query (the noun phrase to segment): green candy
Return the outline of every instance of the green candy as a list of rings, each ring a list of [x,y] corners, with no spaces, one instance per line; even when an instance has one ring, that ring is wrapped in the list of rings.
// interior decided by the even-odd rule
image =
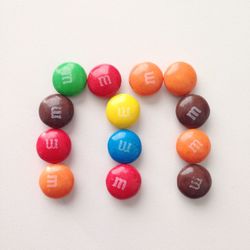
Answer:
[[[86,85],[87,77],[85,70],[78,64],[76,63],[71,62],[67,62],[60,65],[56,68],[53,74],[53,79],[52,79],[54,87],[56,91],[63,95],[68,96],[72,96],[80,94],[84,89]]]

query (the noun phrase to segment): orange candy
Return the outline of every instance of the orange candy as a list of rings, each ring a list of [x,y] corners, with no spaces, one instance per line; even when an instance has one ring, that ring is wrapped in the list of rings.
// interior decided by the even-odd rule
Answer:
[[[185,161],[189,163],[198,163],[202,161],[206,158],[209,153],[211,148],[211,144],[209,139],[207,135],[202,131],[197,129],[190,129],[185,131],[181,134],[177,140],[176,147],[178,153],[181,158]]]
[[[133,68],[130,74],[129,81],[130,85],[135,92],[140,95],[144,96],[151,95],[158,91],[161,87],[163,82],[163,75],[161,71],[158,66],[154,64],[149,62],[145,62],[137,65]]]
[[[165,85],[169,91],[170,92],[174,95],[178,96],[182,96],[187,94],[191,92],[194,88],[196,86],[197,78],[196,73],[192,66],[184,62],[177,62],[169,66],[164,75],[164,81]]]
[[[74,178],[73,174],[70,169],[70,168],[65,165],[61,164],[54,164],[56,165],[51,165],[47,166],[41,174],[40,176],[39,183],[41,189],[45,195],[51,198],[61,198],[65,196],[70,193],[73,187],[74,183]]]

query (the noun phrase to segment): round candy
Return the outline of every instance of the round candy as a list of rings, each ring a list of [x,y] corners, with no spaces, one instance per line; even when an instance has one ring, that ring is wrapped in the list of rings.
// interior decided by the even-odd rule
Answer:
[[[169,66],[164,75],[164,81],[165,85],[169,91],[173,94],[177,96],[183,96],[189,93],[193,90],[196,85],[197,78],[196,73],[192,66],[184,62],[177,62]]]
[[[199,198],[205,195],[210,189],[212,182],[211,177],[208,171],[203,167],[199,165],[194,164],[186,166],[182,169],[178,175],[177,180],[177,184],[180,191],[186,196],[190,198]]]
[[[145,62],[137,65],[133,68],[131,72],[129,77],[129,81],[130,85],[134,91],[138,94],[143,96],[150,95],[154,94],[156,92],[161,88],[163,81],[163,75],[161,71],[158,66],[154,64],[149,62]]]
[[[118,94],[110,99],[107,104],[106,109],[106,115],[109,121],[115,126],[119,128],[127,128],[134,124],[137,120],[139,116],[140,112],[140,106],[138,101],[133,97],[127,94]]]
[[[139,173],[134,167],[130,165],[126,165],[122,164],[115,167],[111,169],[107,176],[106,181],[106,185],[109,192],[112,196],[118,199],[125,199],[129,198],[133,196],[139,191],[141,184],[141,177]]]
[[[51,165],[46,167],[40,175],[39,184],[42,191],[45,195],[51,198],[61,198],[69,194],[71,191],[73,187],[74,183],[74,178],[73,174],[70,169],[70,168],[65,165],[59,164],[55,164],[57,165]]]
[[[81,93],[85,87],[86,86],[86,82],[87,76],[85,71],[79,64],[71,62],[67,62],[60,65],[56,68],[53,74],[53,83],[54,87],[60,94],[68,96],[73,96]]]
[[[74,107],[72,102],[66,97],[59,94],[55,94],[47,97],[41,102],[39,109],[39,115],[41,120],[47,125],[53,128],[60,128],[68,124],[71,120],[73,116],[74,112]]]
[[[198,163],[202,161],[206,158],[209,153],[211,148],[211,144],[209,139],[207,135],[203,132],[201,130],[195,129],[190,129],[185,131],[181,134],[177,140],[176,147],[178,153],[181,158],[185,161],[189,163]]]
[[[185,126],[189,128],[196,128],[201,126],[205,123],[208,118],[210,113],[210,109],[208,104],[206,100],[202,97],[198,95],[191,94],[184,97],[178,102],[176,109],[176,114],[179,121]]]
[[[140,138],[133,132],[129,130],[119,130],[113,134],[109,139],[108,144],[108,150],[111,157],[116,161],[120,163],[130,163],[134,161],[140,156],[141,152],[141,147],[142,149]]]
[[[102,64],[98,66],[97,66],[90,71],[87,81],[90,91],[97,96],[102,97],[110,97],[114,95],[119,89],[121,85],[121,76],[118,70],[113,66],[109,64]]]
[[[67,158],[70,153],[71,149],[71,141],[69,137],[63,130],[57,129],[50,129],[40,135],[37,141],[36,148],[37,148],[37,152],[41,159],[50,163],[57,163],[61,162]]]

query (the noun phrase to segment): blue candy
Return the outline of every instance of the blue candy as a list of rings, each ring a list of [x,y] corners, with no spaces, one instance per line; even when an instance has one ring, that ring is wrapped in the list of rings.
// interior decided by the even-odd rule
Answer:
[[[129,130],[124,129],[120,130],[119,130],[110,136],[108,143],[108,149],[109,153],[113,160],[114,160],[120,163],[130,163],[134,161],[140,156],[142,148],[141,142],[139,137],[133,132]]]

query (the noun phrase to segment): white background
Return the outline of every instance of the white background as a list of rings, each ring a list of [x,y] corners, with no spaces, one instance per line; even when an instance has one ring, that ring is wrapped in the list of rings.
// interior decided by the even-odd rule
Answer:
[[[171,0],[126,0],[80,1],[50,0],[37,1],[0,0],[0,128],[1,132],[0,153],[0,250],[198,250],[250,250],[250,104],[249,98],[250,90],[250,1],[246,0]],[[176,175],[184,164],[175,153],[175,142],[179,133],[184,130],[175,117],[175,106],[178,99],[169,95],[164,86],[156,96],[139,98],[142,112],[138,123],[131,128],[140,135],[143,145],[143,153],[138,161],[134,163],[141,173],[143,182],[140,194],[131,200],[123,201],[116,200],[107,193],[105,186],[105,175],[116,163],[111,160],[106,149],[107,139],[116,129],[109,124],[104,114],[106,101],[96,98],[86,89],[84,93],[72,99],[75,105],[75,117],[71,124],[65,128],[73,141],[73,151],[66,163],[70,165],[75,175],[76,185],[73,194],[63,200],[52,200],[44,196],[39,189],[38,180],[40,173],[46,164],[37,156],[35,148],[36,139],[46,128],[38,118],[38,105],[43,98],[55,92],[51,83],[52,72],[57,65],[66,61],[78,61],[88,72],[99,63],[111,63],[120,70],[123,80],[121,92],[132,93],[127,80],[131,68],[139,62],[152,61],[165,70],[169,64],[179,60],[186,61],[194,66],[198,75],[198,85],[194,92],[205,96],[211,107],[211,117],[203,129],[211,138],[213,149],[207,161],[203,163],[213,176],[213,188],[205,198],[191,201],[180,194],[176,186]]]

